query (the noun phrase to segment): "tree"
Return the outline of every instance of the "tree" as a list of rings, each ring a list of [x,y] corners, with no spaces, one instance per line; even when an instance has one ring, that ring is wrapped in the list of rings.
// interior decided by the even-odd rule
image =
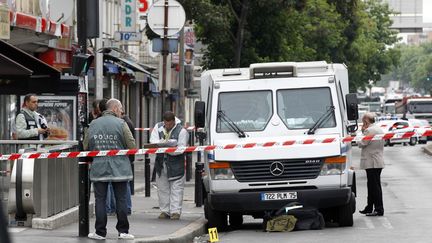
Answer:
[[[388,47],[397,42],[396,32],[391,30],[390,11],[387,5],[383,4],[379,1],[371,1],[353,0],[347,1],[327,0],[188,0],[183,0],[182,3],[187,13],[188,18],[194,20],[197,39],[207,47],[204,53],[204,68],[221,68],[247,66],[252,63],[276,61],[306,61],[325,60],[329,62],[339,62],[346,63],[349,69],[351,87],[353,91],[369,84],[369,80],[376,81],[380,80],[382,74],[386,73],[392,65],[396,65],[399,58],[398,49],[393,49]]]
[[[401,52],[400,63],[397,67],[392,68],[389,74],[384,79],[384,81],[395,80],[399,80],[406,87],[411,87],[420,92],[425,93],[429,93],[432,87],[432,81],[426,79],[432,74],[432,43],[426,43],[418,46],[398,45],[397,49]]]
[[[389,29],[392,23],[389,15],[393,13],[389,8],[387,4],[382,4],[381,1],[366,1],[364,2],[359,2],[359,24],[358,35],[353,42],[347,56],[348,57],[347,64],[350,69],[350,88],[354,91],[359,88],[363,88],[371,81],[375,82],[381,80],[381,75],[387,73],[392,67],[397,65],[400,57],[399,49],[389,48],[398,41],[396,31]]]

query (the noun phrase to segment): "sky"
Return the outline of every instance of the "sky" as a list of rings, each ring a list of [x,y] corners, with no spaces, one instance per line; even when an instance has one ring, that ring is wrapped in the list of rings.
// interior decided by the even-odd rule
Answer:
[[[423,22],[432,23],[432,0],[423,0]]]

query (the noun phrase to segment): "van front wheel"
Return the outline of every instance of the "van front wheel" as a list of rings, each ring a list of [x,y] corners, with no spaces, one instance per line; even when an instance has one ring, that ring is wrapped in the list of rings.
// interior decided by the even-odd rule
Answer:
[[[355,211],[355,196],[353,192],[351,195],[351,197],[349,203],[340,207],[337,209],[338,221],[340,227],[353,226],[353,211]]]
[[[207,220],[207,227],[210,228],[216,227],[218,231],[222,232],[226,230],[227,228],[227,213],[226,213],[219,211],[213,210],[210,205],[207,197],[204,201],[204,209],[205,217]]]

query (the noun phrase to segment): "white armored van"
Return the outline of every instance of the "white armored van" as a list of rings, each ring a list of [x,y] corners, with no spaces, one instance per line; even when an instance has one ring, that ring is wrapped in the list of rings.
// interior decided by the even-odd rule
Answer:
[[[256,146],[252,148],[216,150],[207,152],[204,157],[205,175],[203,179],[204,187],[204,208],[209,227],[216,227],[220,230],[226,229],[228,223],[235,227],[242,224],[244,215],[251,215],[256,218],[262,218],[266,213],[273,212],[292,202],[296,202],[304,206],[317,207],[327,220],[337,222],[341,226],[352,226],[355,207],[355,176],[351,168],[351,143],[342,143],[342,139],[357,129],[358,112],[356,94],[349,94],[347,67],[342,64],[329,64],[324,61],[318,62],[291,62],[252,64],[249,68],[210,70],[203,73],[201,77],[201,100],[195,104],[195,126],[204,128],[206,144],[223,146],[228,144],[267,143],[266,146]],[[282,143],[290,140],[289,146],[272,146],[273,142]]]

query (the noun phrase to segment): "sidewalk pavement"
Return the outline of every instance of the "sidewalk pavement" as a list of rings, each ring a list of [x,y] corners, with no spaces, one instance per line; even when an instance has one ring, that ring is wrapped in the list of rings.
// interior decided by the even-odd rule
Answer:
[[[426,146],[422,147],[424,152],[429,155],[432,155],[432,144],[427,144]]]
[[[159,214],[156,184],[152,182],[150,197],[145,197],[144,186],[144,167],[143,163],[135,163],[135,195],[132,196],[132,214],[128,216],[130,227],[130,233],[135,236],[135,241],[117,240],[118,233],[115,227],[117,220],[115,216],[109,216],[108,219],[107,229],[108,233],[105,242],[156,242],[161,243],[165,242],[188,243],[193,242],[194,237],[205,234],[205,223],[203,207],[196,207],[194,200],[194,178],[185,184],[183,208],[180,220],[158,219]],[[13,243],[53,243],[98,242],[98,241],[79,236],[78,231],[79,227],[77,218],[76,222],[63,227],[52,230],[46,230],[22,227],[9,227],[10,235]],[[94,226],[95,218],[93,214],[90,219],[90,232],[94,232]],[[94,201],[93,192],[90,201]]]

